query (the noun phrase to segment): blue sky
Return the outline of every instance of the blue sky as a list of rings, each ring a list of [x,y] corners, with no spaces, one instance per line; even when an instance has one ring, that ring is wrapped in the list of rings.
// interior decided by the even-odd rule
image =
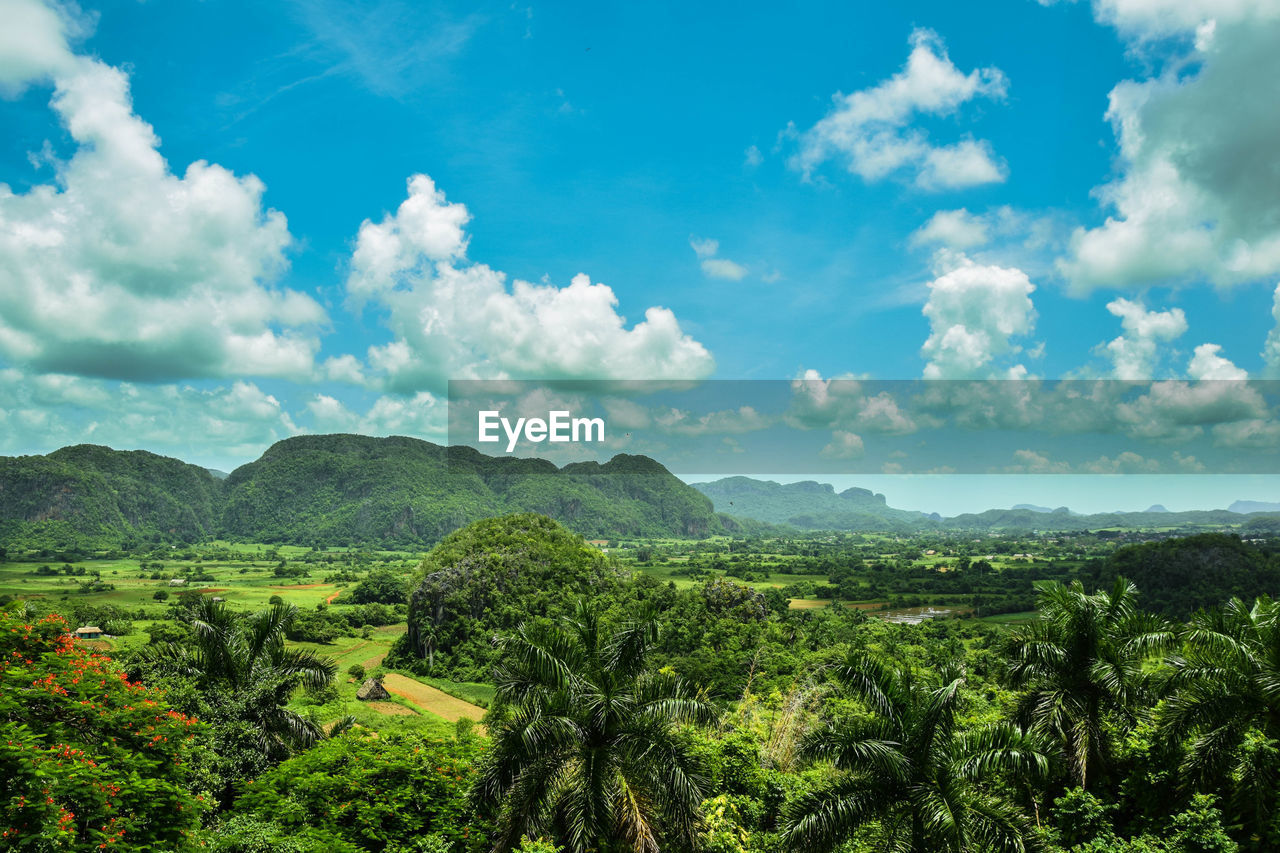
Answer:
[[[1275,118],[1280,10],[1272,0],[1110,0],[965,4],[559,4],[108,2],[53,7],[32,0],[0,0],[7,27],[0,46],[0,322],[0,453],[43,452],[78,440],[149,449],[228,469],[289,434],[343,430],[442,438],[441,398],[447,378],[792,378],[800,376],[1230,378],[1274,376],[1280,361],[1274,296],[1280,272],[1280,119]]]

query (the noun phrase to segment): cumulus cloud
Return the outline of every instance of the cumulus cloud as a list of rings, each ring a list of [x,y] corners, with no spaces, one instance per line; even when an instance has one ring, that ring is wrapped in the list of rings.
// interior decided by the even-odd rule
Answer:
[[[864,444],[862,438],[853,432],[838,430],[833,432],[831,441],[821,449],[820,455],[827,458],[840,459],[854,459],[863,457],[865,452]]]
[[[1125,37],[1139,44],[1174,36],[1173,46],[1188,44],[1152,78],[1122,81],[1110,93],[1107,115],[1118,142],[1117,178],[1094,191],[1109,214],[1103,225],[1075,231],[1068,254],[1058,262],[1072,289],[1083,293],[1098,287],[1131,287],[1202,280],[1221,286],[1253,281],[1280,273],[1280,150],[1274,142],[1280,135],[1280,50],[1280,3],[1268,0],[1102,0],[1095,7],[1099,19],[1116,25]]]
[[[291,240],[284,214],[263,207],[264,184],[252,175],[240,177],[215,164],[197,160],[180,175],[170,172],[152,127],[133,112],[126,73],[73,51],[66,40],[77,24],[31,0],[4,0],[0,84],[9,90],[53,82],[52,107],[76,147],[68,161],[52,160],[57,180],[19,193],[0,183],[0,356],[31,370],[146,381],[192,377],[246,375],[305,377],[312,372],[318,343],[311,329],[327,317],[309,295],[269,286],[287,266],[285,252]]]
[[[807,177],[826,160],[841,160],[850,172],[871,183],[895,175],[905,176],[924,190],[954,189],[1004,181],[1007,172],[987,141],[965,138],[950,144],[933,144],[924,130],[911,125],[918,116],[948,116],[975,98],[1004,99],[1008,82],[1000,69],[989,67],[963,73],[951,62],[941,38],[929,29],[916,29],[910,36],[911,51],[905,67],[882,84],[847,95],[836,93],[832,110],[814,126],[800,135],[800,147],[789,163]]]
[[[719,241],[712,239],[703,239],[695,237],[690,237],[690,246],[700,260],[700,266],[704,274],[710,278],[738,281],[745,277],[748,272],[746,267],[728,259],[717,257],[719,250]]]
[[[1188,367],[1188,375],[1194,379],[1219,380],[1244,380],[1248,378],[1247,371],[1238,367],[1228,359],[1220,355],[1222,347],[1216,344],[1206,343],[1196,347]]]
[[[232,466],[255,457],[269,444],[302,431],[279,399],[248,380],[222,386],[203,388],[182,384],[139,384],[59,374],[28,374],[15,368],[0,370],[0,397],[7,402],[0,410],[0,453],[46,452],[58,446],[87,442],[103,444],[123,449],[140,448],[219,466]]]
[[[1230,23],[1257,17],[1266,19],[1280,17],[1280,3],[1275,0],[1095,0],[1094,11],[1099,20],[1114,26],[1127,37],[1145,41],[1157,38],[1197,33],[1203,43],[1205,28],[1214,29],[1218,21]]]
[[[612,289],[579,273],[566,287],[515,280],[509,286],[506,274],[467,259],[465,225],[471,216],[463,204],[448,201],[427,175],[415,175],[408,180],[408,199],[378,224],[367,220],[360,228],[346,288],[355,301],[372,301],[386,308],[394,340],[369,349],[368,360],[381,386],[401,394],[440,388],[449,378],[699,378],[711,372],[715,363],[706,348],[682,331],[674,314],[665,307],[648,307],[644,320],[628,328]]]
[[[1156,366],[1159,345],[1176,339],[1186,332],[1188,327],[1184,312],[1179,308],[1164,311],[1146,310],[1141,303],[1119,297],[1106,306],[1109,312],[1120,318],[1124,333],[1105,345],[1104,352],[1112,360],[1114,378],[1127,380],[1153,378]]]
[[[1205,427],[1267,418],[1268,409],[1265,402],[1255,385],[1233,381],[1206,381],[1197,382],[1171,381],[1154,382],[1138,398],[1118,404],[1114,409],[1116,422],[1126,434],[1138,438],[1186,441],[1200,435]]]
[[[1069,463],[1053,460],[1046,453],[1029,449],[1020,449],[1013,452],[1014,463],[1005,469],[1007,473],[1057,474],[1070,472],[1071,468]]]
[[[744,151],[744,166],[752,170],[762,164],[764,157],[759,147],[755,145],[751,145]]]
[[[1270,378],[1280,378],[1280,286],[1276,287],[1273,298],[1272,317],[1276,324],[1269,333],[1264,345],[1262,354],[1265,364],[1265,373]]]
[[[316,430],[320,432],[351,432],[366,435],[382,436],[389,435],[406,435],[443,441],[446,436],[445,402],[428,392],[420,392],[410,397],[384,395],[377,398],[364,414],[359,414],[332,396],[318,393],[306,406]]]
[[[790,426],[800,429],[829,429],[867,433],[901,435],[915,432],[919,425],[899,404],[891,392],[885,390],[868,392],[860,379],[847,375],[824,379],[818,371],[810,369],[791,382],[792,395],[784,419]]]
[[[924,378],[976,378],[1000,375],[1025,376],[1025,370],[1012,372],[994,370],[992,364],[997,358],[1020,351],[1011,339],[1030,334],[1034,329],[1036,313],[1029,295],[1036,289],[1020,269],[978,264],[960,255],[955,267],[928,284],[930,294],[923,311],[930,323],[931,333],[920,351],[928,361],[924,370]]]
[[[986,244],[989,239],[989,224],[985,218],[972,214],[965,207],[957,210],[939,210],[923,225],[912,234],[909,241],[912,246],[936,245],[952,249],[963,250]]]

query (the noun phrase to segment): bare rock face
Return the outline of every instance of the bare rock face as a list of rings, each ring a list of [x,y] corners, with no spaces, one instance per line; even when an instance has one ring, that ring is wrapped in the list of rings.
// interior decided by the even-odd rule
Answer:
[[[383,685],[380,679],[373,677],[369,677],[362,685],[357,692],[356,696],[358,700],[365,701],[376,701],[389,699],[390,695]]]

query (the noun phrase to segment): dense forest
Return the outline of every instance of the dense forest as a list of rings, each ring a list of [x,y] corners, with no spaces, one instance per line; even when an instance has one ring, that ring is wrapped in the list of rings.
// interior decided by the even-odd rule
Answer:
[[[75,601],[12,600],[0,616],[0,777],[10,780],[0,808],[0,837],[13,849],[288,851],[882,851],[1265,851],[1280,847],[1277,783],[1280,774],[1280,616],[1275,549],[1222,534],[1114,546],[1107,538],[1048,539],[1036,547],[1064,552],[1057,563],[1022,562],[1025,554],[949,556],[943,570],[918,571],[901,562],[930,541],[897,541],[897,558],[882,553],[889,540],[828,536],[753,544],[750,538],[645,544],[607,554],[544,515],[516,514],[476,522],[442,540],[407,579],[387,562],[315,551],[303,555],[350,583],[337,605],[303,611],[281,600],[244,612],[195,589],[163,603],[169,618],[149,621],[150,641],[107,656],[67,637]],[[450,732],[372,727],[324,714],[343,675],[320,644],[291,639],[337,624],[339,610],[347,622],[407,620],[407,629],[379,670],[492,685],[481,725],[462,718]],[[1002,576],[1037,609],[1009,624],[954,617],[897,625],[851,604],[871,584],[892,585],[892,576],[908,577],[919,596],[993,596]],[[764,572],[779,581],[827,575],[827,606],[795,608],[781,587],[743,578]],[[112,615],[103,607],[73,617]]]

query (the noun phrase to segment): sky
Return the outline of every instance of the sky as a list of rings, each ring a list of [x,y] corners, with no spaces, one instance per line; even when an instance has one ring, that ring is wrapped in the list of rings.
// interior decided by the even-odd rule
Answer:
[[[1280,52],[1280,0],[994,0],[981,8],[956,3],[609,4],[343,2],[0,2],[0,401],[0,454],[40,453],[78,442],[147,449],[228,471],[288,435],[342,431],[443,440],[448,379],[1120,378],[1189,381],[1280,376]],[[1232,428],[1260,447],[1280,440],[1269,413]]]

